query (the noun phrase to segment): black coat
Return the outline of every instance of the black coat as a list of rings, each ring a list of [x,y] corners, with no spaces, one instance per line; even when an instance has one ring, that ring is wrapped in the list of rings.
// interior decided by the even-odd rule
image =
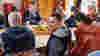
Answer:
[[[26,50],[33,48],[35,48],[35,37],[31,30],[27,28],[23,27],[10,27],[12,28],[8,28],[7,32],[3,32],[1,36],[2,36],[2,39],[5,43],[5,48],[8,48],[6,47],[11,48],[16,48],[16,50],[17,52],[22,51],[25,49]]]
[[[5,26],[6,22],[8,25],[6,18],[7,20],[6,16],[4,16],[0,15],[0,28],[6,27]]]
[[[65,26],[62,27],[56,31],[56,34],[52,34],[48,42],[48,56],[67,56],[69,54],[67,53],[69,44],[68,45],[70,38],[71,40],[71,33],[69,29],[67,28],[69,27],[63,27]]]

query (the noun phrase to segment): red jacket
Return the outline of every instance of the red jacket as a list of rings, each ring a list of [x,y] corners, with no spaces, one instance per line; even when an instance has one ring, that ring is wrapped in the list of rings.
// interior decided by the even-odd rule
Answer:
[[[97,33],[97,28],[98,28],[99,32],[100,31],[100,27],[98,27],[96,27],[96,24],[89,24],[91,25],[85,24],[80,24],[79,28],[77,29],[76,34],[78,38],[77,43],[77,47],[72,49],[72,54],[74,55],[78,53],[79,54],[81,55],[79,56],[88,56],[88,52],[95,51],[96,50],[100,50],[100,43],[99,45],[100,41],[100,36],[99,38],[100,34],[98,31]]]

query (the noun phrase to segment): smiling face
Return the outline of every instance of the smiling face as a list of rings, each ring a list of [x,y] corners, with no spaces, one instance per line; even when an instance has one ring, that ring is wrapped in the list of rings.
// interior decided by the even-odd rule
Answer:
[[[56,28],[56,17],[49,17],[48,20],[48,30],[51,32],[55,30]]]
[[[61,26],[63,23],[64,25],[64,20],[63,19],[59,20],[56,16],[52,16],[48,18],[48,30],[51,32],[55,31],[55,30]]]
[[[96,11],[96,8],[88,8],[88,15],[92,15],[91,16],[95,15]]]
[[[90,20],[96,20],[95,16],[96,18],[96,8],[88,8],[88,14],[90,18]]]

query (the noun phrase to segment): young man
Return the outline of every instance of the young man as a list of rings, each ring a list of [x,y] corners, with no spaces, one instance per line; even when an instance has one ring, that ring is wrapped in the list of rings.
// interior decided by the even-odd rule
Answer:
[[[96,21],[95,23],[96,19],[96,15],[93,13],[97,13],[95,12],[95,8],[89,8],[89,12],[88,10],[89,14],[88,15],[90,16],[86,17],[87,16],[83,15],[85,17],[81,17],[79,18],[84,18],[80,20],[80,24],[76,32],[78,34],[76,34],[78,38],[76,39],[79,39],[75,42],[77,42],[77,47],[76,48],[72,48],[72,56],[79,56],[77,55],[82,56],[89,56],[87,55],[93,52],[97,52],[95,51],[100,50],[100,45],[97,45],[100,43],[98,34],[100,33],[96,32],[97,30]]]
[[[54,16],[50,16],[48,20],[48,27],[51,32],[52,32],[49,40],[48,41],[48,56],[64,56],[64,55],[66,56],[67,54],[65,55],[65,52],[69,49],[66,48],[68,48],[68,44],[67,46],[68,42],[69,38],[70,40],[70,32],[66,24],[66,26],[61,26],[65,24],[62,24],[63,20],[64,20],[63,17],[58,14],[57,16],[57,14]],[[58,15],[59,15],[59,16],[58,17]]]

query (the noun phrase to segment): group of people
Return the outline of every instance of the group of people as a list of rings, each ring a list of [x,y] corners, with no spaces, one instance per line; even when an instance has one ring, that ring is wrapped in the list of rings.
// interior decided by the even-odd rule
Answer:
[[[100,47],[99,42],[100,44],[100,37],[99,39],[100,32],[99,34],[100,29],[99,22],[99,14],[96,14],[96,8],[88,8],[88,13],[87,15],[81,12],[80,9],[81,8],[73,7],[72,8],[72,15],[71,13],[70,17],[65,17],[68,16],[61,13],[64,13],[63,9],[58,9],[60,8],[54,9],[54,10],[51,16],[48,16],[48,22],[47,20],[48,25],[48,29],[51,33],[47,44],[46,49],[44,48],[46,50],[44,53],[42,48],[42,50],[37,48],[35,48],[36,43],[35,42],[35,36],[31,29],[28,28],[24,26],[16,26],[16,18],[18,18],[14,16],[16,16],[16,8],[14,7],[12,7],[12,9],[5,12],[6,20],[8,21],[5,23],[9,24],[9,26],[5,31],[5,32],[0,33],[0,39],[1,43],[0,47],[1,53],[0,51],[0,56],[32,56],[64,56],[87,56],[92,54],[95,53],[94,55],[96,55],[95,51],[96,52],[98,52],[98,56],[100,55],[99,53]],[[25,8],[23,24],[29,24],[34,25],[39,24],[39,23],[41,19],[40,13],[38,8],[34,10]],[[5,5],[5,7],[8,6],[7,8],[12,5]],[[75,30],[72,29],[76,28],[75,29]],[[73,39],[74,36],[74,41]],[[6,8],[5,10],[7,10]],[[21,18],[20,16],[19,18]],[[1,18],[0,20],[1,22]]]
[[[72,14],[66,21],[65,19],[64,24],[61,24],[61,27],[57,28],[56,29],[56,30],[52,32],[50,39],[48,41],[48,55],[51,56],[93,56],[91,55],[96,56],[94,55],[99,56],[100,54],[100,47],[99,43],[100,43],[99,33],[100,29],[99,22],[100,17],[99,16],[99,12],[97,15],[96,10],[96,8],[88,8],[88,14],[85,14],[80,11],[80,8],[73,7],[74,11],[73,9]],[[61,17],[57,18],[58,13],[57,15],[56,13],[56,19],[62,18],[64,17]],[[57,19],[56,23],[59,22]],[[73,36],[74,37],[74,41],[73,38]],[[60,13],[59,15],[61,16]],[[58,25],[60,24],[55,24]],[[62,21],[61,19],[60,21]],[[74,36],[73,35],[74,32]],[[80,24],[77,24],[78,23]],[[73,30],[74,29],[76,30]]]

